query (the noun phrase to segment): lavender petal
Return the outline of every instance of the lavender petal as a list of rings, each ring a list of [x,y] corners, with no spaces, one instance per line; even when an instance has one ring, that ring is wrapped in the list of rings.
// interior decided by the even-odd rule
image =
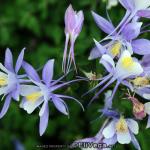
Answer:
[[[49,85],[52,79],[53,75],[54,61],[54,59],[52,59],[48,61],[45,65],[42,72],[42,78],[45,84],[48,85]]]
[[[144,39],[136,39],[138,40],[134,40],[132,43],[133,51],[137,54],[142,55],[146,55],[150,54],[150,40]]]
[[[21,68],[24,56],[24,52],[25,48],[23,48],[19,56],[18,57],[15,68],[15,72],[18,73],[19,69]]]
[[[36,71],[31,65],[24,61],[23,62],[22,66],[29,77],[33,80],[37,82],[40,82],[40,79]]]
[[[146,9],[147,10],[139,10],[137,13],[137,14],[139,17],[150,18],[150,10]]]
[[[8,48],[7,47],[5,54],[5,60],[4,64],[7,69],[12,72],[14,72],[13,65],[13,58],[11,50]]]
[[[108,34],[112,33],[115,29],[113,25],[111,24],[113,23],[111,23],[99,15],[92,11],[92,14],[95,21],[98,27],[106,33]]]
[[[135,9],[135,5],[134,0],[119,0],[119,1],[124,8],[130,11],[133,11]]]
[[[5,115],[8,110],[8,109],[10,105],[11,99],[11,95],[7,95],[7,96],[4,103],[3,107],[0,113],[0,119]]]
[[[65,102],[60,98],[55,95],[53,95],[52,98],[52,100],[56,108],[62,113],[66,115],[68,115],[68,108]]]
[[[40,117],[39,131],[41,137],[43,135],[48,125],[49,113],[48,102],[47,104],[44,111],[43,115],[41,116]]]
[[[142,24],[141,22],[132,22],[134,23],[130,23],[126,25],[122,32],[122,36],[127,40],[132,40],[136,38],[140,33],[141,28]]]

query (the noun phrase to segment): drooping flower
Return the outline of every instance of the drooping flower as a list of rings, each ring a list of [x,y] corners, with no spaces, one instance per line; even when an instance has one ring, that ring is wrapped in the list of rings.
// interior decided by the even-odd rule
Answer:
[[[102,57],[100,61],[101,65],[102,63],[106,69],[109,73],[107,76],[103,77],[103,79],[99,84],[89,91],[86,94],[94,90],[102,85],[107,82],[108,83],[104,85],[92,99],[91,103],[102,91],[103,91],[111,84],[115,81],[117,80],[116,86],[115,87],[112,93],[111,101],[117,89],[121,82],[122,83],[124,84],[124,80],[131,77],[132,76],[137,76],[143,73],[143,69],[139,62],[133,58],[132,59],[130,52],[126,50],[124,50],[119,59],[117,63],[115,64],[114,60],[109,55],[105,54]]]
[[[67,8],[65,15],[65,33],[66,37],[64,53],[63,57],[62,68],[64,73],[68,73],[72,64],[73,63],[75,67],[76,71],[77,70],[75,61],[74,50],[74,46],[76,39],[79,35],[81,31],[84,19],[84,16],[82,11],[77,12],[73,10],[73,9],[71,5]],[[68,48],[69,42],[70,40],[70,48],[68,53]],[[68,60],[67,58],[68,56]]]
[[[130,144],[128,143],[132,142],[136,149],[140,150],[141,149],[139,144],[134,135],[134,134],[137,135],[139,131],[139,127],[137,122],[135,120],[131,119],[125,119],[122,115],[121,117],[117,119],[117,118],[112,120],[104,129],[102,133],[104,137],[104,138],[108,139],[113,138],[115,138],[116,142],[118,141],[121,144]]]
[[[5,54],[5,61],[3,66],[0,62],[0,95],[4,95],[2,96],[6,97],[5,100],[3,107],[0,113],[0,118],[2,118],[6,113],[7,112],[11,102],[12,98],[17,101],[19,101],[20,89],[20,85],[22,76],[20,75],[18,75],[18,73],[21,67],[24,55],[24,50],[26,49],[23,49],[19,55],[17,60],[16,62],[15,69],[13,66],[13,57],[11,52],[10,49],[7,48]]]
[[[143,104],[137,100],[134,96],[129,95],[128,99],[130,99],[132,101],[133,105],[133,113],[136,119],[142,120],[142,119],[146,117],[146,114],[148,114],[148,120],[146,128],[150,128],[150,102],[145,102],[147,103]]]
[[[126,95],[129,97],[127,97],[133,104],[133,115],[134,115],[136,119],[141,120],[146,117],[145,108],[144,104],[142,103],[136,98],[135,98],[134,94],[132,97],[129,91],[128,92]]]
[[[42,72],[42,79],[41,81],[39,76],[33,67],[29,64],[25,62],[23,62],[23,65],[22,65],[26,72],[29,78],[34,84],[35,85],[21,85],[21,94],[23,97],[22,104],[21,102],[20,107],[27,111],[27,113],[31,114],[38,106],[42,105],[42,106],[39,113],[40,118],[39,131],[40,135],[43,135],[46,129],[48,124],[49,112],[48,102],[52,102],[57,109],[59,111],[65,115],[69,115],[68,109],[67,105],[63,99],[63,98],[72,99],[76,101],[82,106],[80,102],[79,102],[74,98],[69,96],[58,94],[54,94],[54,91],[72,82],[72,81],[64,83],[59,83],[62,78],[62,76],[60,79],[56,80],[52,80],[53,76],[54,60],[52,59],[53,60],[49,60],[45,65]]]

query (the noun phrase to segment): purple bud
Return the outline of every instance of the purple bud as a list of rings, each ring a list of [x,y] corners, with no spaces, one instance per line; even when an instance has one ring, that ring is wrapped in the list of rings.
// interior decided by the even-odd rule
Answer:
[[[66,39],[64,51],[62,66],[62,69],[65,74],[69,72],[71,66],[73,63],[76,71],[77,73],[77,70],[75,60],[74,47],[75,41],[81,31],[84,19],[84,16],[82,11],[77,12],[73,10],[72,5],[70,5],[67,9],[65,13],[65,29]],[[69,47],[69,42],[70,44],[70,49],[67,47]],[[68,48],[69,49],[69,53],[68,50]]]
[[[68,33],[72,35],[72,34],[76,36],[78,36],[81,31],[84,19],[84,16],[82,11],[77,12],[73,10],[72,5],[69,5],[69,6],[66,11],[65,16],[65,31],[66,35]]]

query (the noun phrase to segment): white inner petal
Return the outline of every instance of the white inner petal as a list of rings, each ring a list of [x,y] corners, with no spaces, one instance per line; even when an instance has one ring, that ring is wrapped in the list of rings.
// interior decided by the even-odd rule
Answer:
[[[111,58],[113,57],[108,56],[110,55],[104,54],[101,59],[102,60],[103,60],[108,63],[108,64],[114,68],[115,68],[115,64],[113,59]],[[99,62],[102,63],[102,61]]]
[[[104,129],[102,133],[103,134],[105,138],[110,138],[114,136],[115,132],[115,121],[113,121],[109,123]]]
[[[139,128],[138,124],[135,120],[131,119],[127,119],[127,123],[129,128],[134,134],[138,134],[139,130]]]
[[[31,114],[43,101],[42,97],[41,99],[40,97],[38,100],[34,102],[26,100],[26,102],[24,102],[22,108],[23,106],[24,110],[26,110],[28,114]]]
[[[150,115],[150,102],[148,102],[144,104],[145,108],[145,112],[149,115]]]
[[[130,76],[136,75],[140,75],[143,71],[143,69],[141,65],[132,58],[130,53],[128,53],[130,52],[126,50],[124,51],[123,52],[116,66],[116,73],[115,75],[117,78],[124,79]]]
[[[131,140],[131,137],[129,132],[117,132],[117,141],[121,144],[129,144]]]

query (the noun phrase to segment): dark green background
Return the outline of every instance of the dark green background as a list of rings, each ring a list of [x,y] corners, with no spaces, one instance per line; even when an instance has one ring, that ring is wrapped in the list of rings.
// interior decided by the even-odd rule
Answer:
[[[25,60],[32,64],[36,68],[41,68],[48,59],[55,58],[55,80],[62,75],[61,66],[65,39],[64,30],[64,14],[66,9],[71,2],[75,10],[83,10],[85,17],[84,25],[81,33],[76,42],[75,49],[75,55],[78,69],[80,67],[79,75],[82,75],[81,70],[97,72],[97,74],[105,72],[104,71],[103,67],[98,64],[98,61],[88,61],[90,50],[94,44],[93,38],[99,40],[105,36],[98,28],[95,24],[91,14],[91,9],[106,17],[105,4],[100,0],[39,0],[34,1],[32,0],[0,0],[0,54],[1,61],[3,61],[5,50],[8,46],[12,50],[15,58],[16,59],[20,51],[24,47],[26,47]],[[38,114],[39,110],[37,109],[33,114],[29,115],[23,110],[19,108],[17,102],[13,101],[8,112],[4,118],[0,120],[0,150],[5,149],[7,150],[14,149],[12,143],[13,139],[19,139],[27,150],[32,150],[39,149],[35,146],[43,144],[71,144],[74,140],[91,136],[93,136],[97,133],[101,126],[101,125],[105,118],[92,122],[94,120],[100,115],[97,110],[103,107],[103,93],[89,108],[87,105],[93,95],[94,94],[81,98],[81,95],[87,91],[91,87],[92,83],[81,82],[72,84],[72,85],[62,89],[59,92],[63,94],[67,94],[80,100],[86,108],[85,112],[82,112],[81,108],[73,101],[66,100],[70,111],[70,118],[63,115],[56,110],[53,105],[50,105],[50,111],[49,124],[45,134],[41,137],[39,136],[38,127],[39,119]],[[124,95],[124,88],[120,86],[120,90],[117,93],[114,99],[116,107],[128,117],[132,117],[132,104],[126,100],[121,100]],[[150,141],[150,130],[145,128],[147,119],[145,119],[140,124],[140,133],[137,137],[143,150],[149,150],[148,144]],[[125,11],[120,5],[108,11],[115,25],[120,21]],[[121,145],[117,144],[116,150],[134,149],[132,145]],[[72,79],[76,76],[72,73],[66,80]],[[2,109],[3,102],[0,105]],[[113,89],[112,85],[109,89]]]

